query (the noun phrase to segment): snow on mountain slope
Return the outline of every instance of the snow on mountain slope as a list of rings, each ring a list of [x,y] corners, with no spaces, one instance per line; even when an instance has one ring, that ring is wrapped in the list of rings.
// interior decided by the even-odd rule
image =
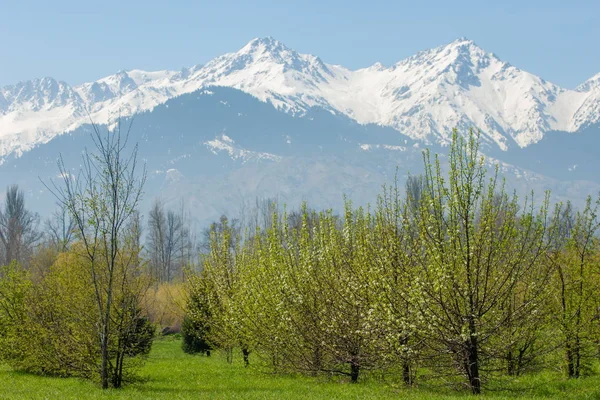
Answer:
[[[12,153],[19,155],[37,145],[48,142],[56,135],[73,130],[92,119],[96,123],[104,124],[120,116],[129,116],[141,111],[149,110],[178,94],[167,83],[175,73],[168,71],[156,73],[148,73],[141,71],[131,71],[118,73],[91,83],[87,83],[74,87],[50,78],[46,78],[17,84],[0,89],[0,98],[5,98],[5,106],[0,99],[0,161],[2,157]]]
[[[414,138],[447,143],[454,127],[476,127],[502,148],[506,150],[511,139],[523,147],[540,139],[543,133],[551,128],[544,114],[546,107],[554,102],[561,89],[514,67],[485,52],[468,39],[459,39],[446,46],[419,53],[387,69],[378,66],[354,72],[347,96],[332,103],[336,108],[349,111],[350,115],[360,122],[373,122],[392,127]],[[332,94],[343,89],[333,86]]]
[[[0,89],[0,157],[9,154],[14,151],[18,152],[29,149],[35,143],[48,141],[57,134],[67,129],[73,129],[81,124],[79,122],[85,114],[85,108],[79,94],[66,83],[57,81],[52,78],[41,78],[4,87]]]
[[[255,162],[266,161],[272,161],[276,162],[281,161],[282,157],[280,156],[264,152],[257,152],[249,150],[236,146],[235,141],[225,134],[221,134],[213,139],[205,142],[204,144],[215,156],[221,152],[226,152],[232,160],[241,160],[242,164],[251,161]]]
[[[597,90],[600,89],[600,73],[597,74],[578,86],[576,90],[580,92],[588,92],[595,89]]]
[[[310,107],[321,107],[333,113],[344,114],[360,123],[373,123],[391,127],[413,138],[432,143],[447,144],[453,127],[481,129],[487,140],[505,150],[513,146],[525,147],[542,139],[545,133],[552,130],[573,132],[600,121],[600,73],[573,91],[561,88],[498,59],[495,55],[486,52],[467,39],[459,39],[447,45],[419,53],[387,68],[379,64],[353,71],[337,65],[327,65],[318,57],[298,53],[272,38],[253,39],[237,52],[223,55],[205,64],[178,71],[122,71],[100,80],[72,87],[65,83],[48,78],[21,83],[0,89],[0,159],[12,153],[19,154],[60,134],[93,120],[97,123],[106,123],[116,118],[150,110],[171,98],[211,86],[224,86],[239,89],[294,115],[303,115]]]
[[[572,124],[571,131],[577,131],[590,125],[600,123],[600,72],[588,80],[577,87],[577,92],[584,96],[584,100],[580,103],[578,103],[578,107],[572,118]]]

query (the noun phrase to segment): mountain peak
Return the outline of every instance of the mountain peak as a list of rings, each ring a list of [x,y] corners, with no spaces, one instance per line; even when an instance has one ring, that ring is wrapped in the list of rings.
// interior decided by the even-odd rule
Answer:
[[[133,80],[128,71],[120,70],[115,74],[111,76],[106,77],[98,81],[99,83],[104,84],[111,88],[116,93],[122,94],[128,92],[137,88],[137,83]]]
[[[266,36],[264,37],[257,37],[251,40],[248,44],[254,45],[263,44],[261,45],[271,46],[275,46],[282,45],[282,43],[273,37],[271,36]]]
[[[461,37],[452,42],[447,45],[439,47],[431,51],[431,55],[438,66],[447,65],[446,70],[452,70],[459,75],[457,81],[463,81],[469,85],[474,83],[478,80],[477,75],[484,69],[494,63],[501,68],[506,68],[509,64],[501,60],[495,55],[486,51],[471,40],[465,37]]]
[[[578,86],[577,85],[576,91],[581,92],[586,92],[596,88],[600,89],[600,73],[598,73]]]
[[[462,36],[458,38],[451,42],[451,44],[459,45],[464,44],[472,45],[476,45],[473,40],[470,39],[465,36]]]
[[[269,37],[256,38],[247,43],[245,46],[235,53],[216,59],[217,63],[224,62],[226,65],[221,70],[223,74],[228,74],[234,71],[239,71],[248,68],[257,68],[263,70],[277,69],[277,66],[283,66],[283,72],[296,71],[303,74],[307,74],[318,80],[325,80],[324,75],[331,75],[331,73],[326,65],[316,56],[301,54],[290,48],[281,42],[269,36]]]
[[[386,69],[386,67],[380,62],[376,62],[376,63],[368,67],[367,66],[367,70],[378,71],[382,71]]]
[[[290,49],[281,42],[277,40],[270,36],[266,37],[258,38],[253,39],[241,49],[236,54],[253,54],[276,53],[286,52],[297,53]]]
[[[422,51],[396,64],[393,68],[404,70],[420,70],[425,66],[432,65],[433,69],[428,68],[435,78],[445,73],[451,71],[459,75],[458,81],[467,79],[464,83],[470,84],[473,83],[470,77],[477,75],[481,69],[486,67],[493,61],[499,61],[495,55],[488,53],[480,47],[473,41],[465,37],[461,37],[445,45],[428,50]]]
[[[490,55],[484,49],[479,46],[472,40],[465,37],[461,37],[446,45],[437,49],[451,50],[455,50],[459,54],[480,56],[485,56]]]

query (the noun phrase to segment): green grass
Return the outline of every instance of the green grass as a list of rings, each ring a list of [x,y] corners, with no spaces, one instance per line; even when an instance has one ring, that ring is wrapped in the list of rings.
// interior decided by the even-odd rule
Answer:
[[[466,393],[457,393],[444,388],[419,388],[409,389],[380,384],[373,380],[353,385],[340,378],[331,379],[290,376],[275,376],[255,368],[243,368],[240,359],[230,365],[219,355],[211,357],[190,356],[182,353],[179,340],[157,340],[148,361],[140,371],[143,381],[131,384],[123,389],[103,391],[92,383],[80,379],[41,377],[14,371],[8,367],[0,365],[0,399],[7,399],[369,399],[392,398],[429,399],[449,399],[471,397]],[[555,374],[538,374],[503,384],[503,390],[489,391],[482,397],[495,399],[512,398],[600,399],[600,377],[594,377],[578,380],[566,380]]]

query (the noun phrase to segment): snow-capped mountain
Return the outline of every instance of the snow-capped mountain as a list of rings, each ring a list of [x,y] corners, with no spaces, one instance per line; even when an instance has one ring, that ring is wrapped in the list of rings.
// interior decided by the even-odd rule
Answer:
[[[588,80],[577,87],[577,91],[582,94],[583,101],[579,96],[572,96],[577,98],[577,104],[579,105],[572,118],[573,125],[571,131],[576,131],[594,124],[598,124],[600,121],[600,72]]]
[[[422,144],[390,127],[374,124],[361,125],[344,114],[331,112],[319,107],[306,109],[302,117],[275,107],[241,90],[228,87],[206,87],[195,91],[172,98],[148,111],[135,115],[129,143],[139,144],[139,161],[145,164],[148,175],[141,212],[146,213],[153,200],[160,197],[169,207],[180,207],[183,202],[200,228],[226,214],[232,216],[257,198],[275,197],[292,209],[305,200],[313,208],[342,210],[345,194],[357,205],[373,204],[382,184],[390,184],[396,175],[401,186],[406,176],[423,173]],[[533,189],[538,199],[551,189],[553,201],[571,200],[580,205],[588,194],[600,192],[600,179],[597,173],[600,163],[594,152],[598,147],[597,130],[572,135],[562,134],[550,135],[535,146],[503,152],[497,150],[489,165],[498,163],[509,187],[522,195],[529,195]],[[75,177],[80,169],[82,149],[94,149],[89,125],[83,125],[70,133],[57,136],[42,145],[36,146],[19,157],[7,157],[0,167],[0,188],[17,183],[27,194],[29,207],[43,215],[49,215],[55,209],[55,198],[42,183],[51,184],[60,175],[55,161],[59,155]],[[426,146],[439,155],[443,165],[447,164],[446,149],[435,144]],[[128,91],[127,85],[114,84],[111,90]],[[574,144],[572,155],[564,141]],[[129,121],[126,117],[122,124],[126,130]],[[98,126],[103,132],[107,126]]]
[[[594,90],[600,90],[600,73],[599,73],[594,76],[577,87],[576,90],[580,92],[588,92]]]
[[[338,65],[328,65],[316,56],[300,54],[271,37],[253,40],[236,52],[223,55],[207,63],[178,71],[147,72],[138,70],[123,71],[99,80],[72,87],[49,77],[0,88],[0,160],[11,154],[18,155],[65,132],[71,131],[91,120],[103,125],[121,116],[128,116],[150,110],[172,98],[212,86],[222,86],[238,89],[293,115],[303,116],[313,107],[319,107],[337,115],[344,115],[361,124],[376,124],[394,129],[412,138],[429,143],[447,144],[452,128],[480,128],[488,141],[503,150],[528,146],[541,140],[548,131],[575,132],[600,122],[600,73],[573,90],[562,88],[515,67],[486,52],[470,40],[459,39],[447,45],[418,53],[388,68],[376,63],[370,67],[353,71]]]

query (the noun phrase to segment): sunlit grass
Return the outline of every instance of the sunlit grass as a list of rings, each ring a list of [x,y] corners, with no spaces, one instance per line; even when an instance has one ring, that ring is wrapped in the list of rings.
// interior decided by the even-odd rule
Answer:
[[[370,399],[393,398],[428,399],[446,399],[470,397],[468,393],[459,393],[443,388],[424,387],[408,389],[401,386],[385,385],[372,380],[353,385],[340,378],[314,378],[298,376],[277,376],[255,368],[244,368],[239,356],[232,364],[227,364],[219,353],[211,357],[185,355],[182,351],[178,340],[160,340],[155,343],[148,361],[140,372],[143,380],[129,385],[123,389],[103,391],[91,382],[71,378],[67,379],[35,376],[14,371],[6,366],[0,366],[0,398],[5,399],[222,399]],[[491,387],[482,397],[495,399],[514,398],[600,399],[600,378],[594,377],[577,380],[567,380],[555,374],[545,373],[524,377]]]

